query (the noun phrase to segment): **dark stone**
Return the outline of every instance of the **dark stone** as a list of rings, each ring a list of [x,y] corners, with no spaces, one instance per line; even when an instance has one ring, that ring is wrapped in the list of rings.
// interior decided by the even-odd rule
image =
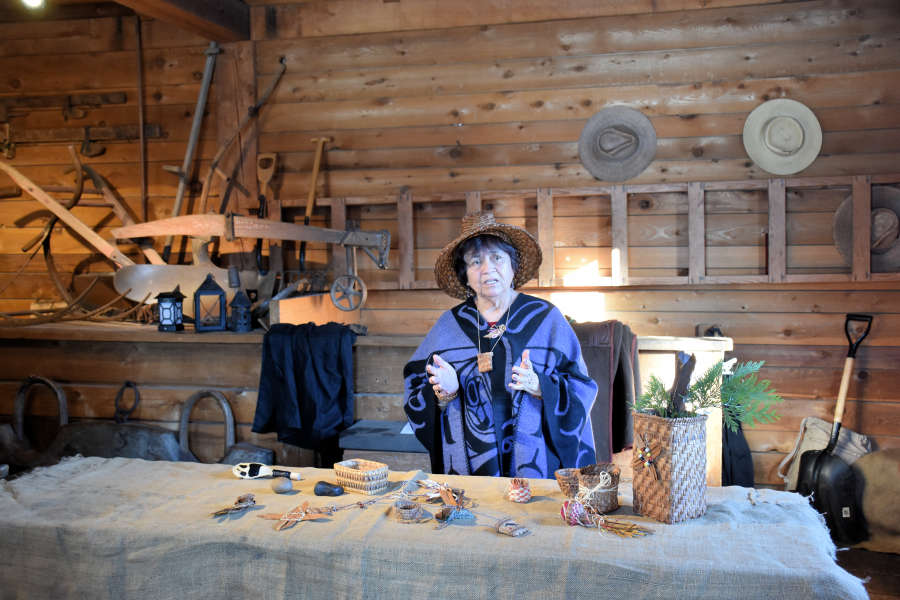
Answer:
[[[344,490],[341,486],[323,481],[320,481],[316,483],[314,490],[314,494],[318,496],[339,496],[343,494]]]

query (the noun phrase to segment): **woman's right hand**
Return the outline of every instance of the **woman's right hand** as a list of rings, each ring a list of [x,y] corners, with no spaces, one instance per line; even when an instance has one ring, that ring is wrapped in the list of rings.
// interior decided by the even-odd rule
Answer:
[[[426,364],[426,371],[429,376],[429,382],[432,386],[434,391],[437,396],[449,396],[457,393],[459,386],[458,376],[456,371],[451,364],[446,361],[437,354],[433,354],[433,364]]]

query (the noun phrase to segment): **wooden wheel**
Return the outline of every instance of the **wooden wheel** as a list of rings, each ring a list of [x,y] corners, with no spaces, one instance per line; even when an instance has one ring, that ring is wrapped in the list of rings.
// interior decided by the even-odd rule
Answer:
[[[364,283],[358,276],[352,275],[344,275],[336,278],[331,287],[330,294],[333,304],[342,311],[353,311],[360,307],[365,301],[367,297],[367,289]]]

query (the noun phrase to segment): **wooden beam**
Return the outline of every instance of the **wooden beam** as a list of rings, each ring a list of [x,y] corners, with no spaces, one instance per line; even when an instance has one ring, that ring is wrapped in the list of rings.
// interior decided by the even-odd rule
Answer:
[[[241,0],[219,0],[215,2],[207,2],[200,0],[119,0],[119,4],[129,7],[140,14],[148,16],[201,36],[209,40],[222,43],[250,40],[250,24],[249,7]]]
[[[63,206],[19,171],[4,161],[0,161],[0,170],[5,171],[16,184],[52,212],[98,251],[111,260],[119,267],[135,264],[134,262],[77,218]]]
[[[325,243],[373,248],[381,248],[384,236],[378,232],[356,230],[348,232],[343,230],[331,229],[236,215],[201,214],[203,215],[186,215],[120,227],[110,229],[113,235],[119,239],[169,235],[187,235],[195,237],[221,236],[229,240],[236,238],[262,238]],[[0,168],[4,168],[4,164],[0,161]]]
[[[628,270],[628,230],[627,197],[625,186],[621,185],[615,185],[612,190],[611,197],[611,227],[612,233],[611,266],[613,285],[627,285],[629,281]]]
[[[331,220],[330,224],[332,229],[342,230],[346,229],[346,204],[343,198],[335,198],[330,206]],[[345,247],[338,245],[333,245],[331,248],[333,273],[338,274],[342,274],[347,273],[348,266]]]
[[[705,214],[705,201],[703,184],[699,182],[690,182],[688,186],[688,210],[689,232],[688,236],[689,250],[689,283],[698,283],[703,280],[706,274]]]
[[[547,188],[538,188],[537,193],[537,211],[538,241],[543,255],[543,259],[539,271],[538,284],[542,287],[553,286],[554,268],[554,251],[553,242],[554,234],[553,195],[551,190]]]
[[[482,208],[482,197],[480,191],[465,192],[466,206],[466,214],[470,213],[481,212]]]
[[[399,258],[398,275],[400,289],[411,289],[415,280],[414,249],[413,204],[411,191],[404,190],[397,202],[398,239],[397,243]]]
[[[854,281],[862,281],[870,279],[871,263],[871,191],[870,178],[866,176],[853,176],[852,188],[852,277]]]
[[[768,278],[771,283],[784,282],[786,274],[786,192],[785,179],[769,179],[768,190]]]

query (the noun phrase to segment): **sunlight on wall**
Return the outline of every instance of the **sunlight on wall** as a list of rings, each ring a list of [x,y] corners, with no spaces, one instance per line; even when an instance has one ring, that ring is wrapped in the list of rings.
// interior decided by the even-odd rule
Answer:
[[[611,249],[611,273],[613,282],[619,284],[624,283],[625,277],[625,271],[622,262],[620,249],[615,247]]]
[[[605,298],[603,293],[599,292],[552,292],[549,298],[550,302],[557,306],[564,315],[578,322],[598,322],[607,320],[605,309]]]
[[[563,283],[564,287],[588,287],[592,286],[603,285],[605,278],[600,275],[598,261],[594,260],[563,276]]]
[[[605,320],[605,299],[603,294],[599,292],[576,291],[578,292],[554,292],[550,294],[549,300],[559,308],[565,315],[578,322],[597,322]],[[575,270],[570,272],[563,276],[563,287],[588,287],[604,285],[609,277],[601,277],[599,270],[599,264],[596,260],[590,262]]]

